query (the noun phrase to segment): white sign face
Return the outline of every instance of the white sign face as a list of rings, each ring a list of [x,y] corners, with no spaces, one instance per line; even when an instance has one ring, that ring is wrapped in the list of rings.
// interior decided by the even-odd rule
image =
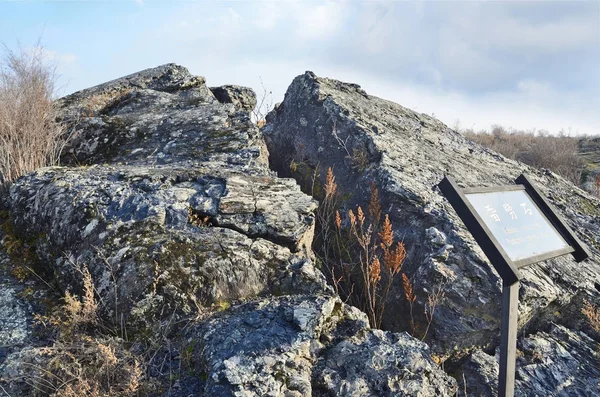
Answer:
[[[536,206],[524,190],[464,194],[467,199],[509,257],[513,262],[569,247],[567,243]]]

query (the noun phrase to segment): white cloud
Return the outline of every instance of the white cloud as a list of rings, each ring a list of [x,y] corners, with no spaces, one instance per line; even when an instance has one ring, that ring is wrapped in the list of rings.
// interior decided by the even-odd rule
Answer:
[[[206,77],[210,85],[234,83],[253,87],[257,92],[262,91],[257,77],[262,76],[266,87],[273,91],[274,101],[280,101],[292,78],[310,69],[318,74],[360,84],[371,94],[389,99],[415,110],[435,115],[451,126],[459,119],[464,127],[486,128],[494,124],[524,128],[542,128],[553,132],[570,127],[583,133],[600,133],[600,119],[596,113],[600,102],[599,54],[594,55],[593,50],[599,48],[600,29],[588,12],[577,7],[564,16],[545,3],[528,4],[528,15],[515,11],[522,3],[432,3],[374,2],[362,3],[324,1],[320,2],[300,2],[218,3],[186,3],[175,8],[161,18],[162,28],[156,29],[156,21],[150,21],[152,28],[140,29],[125,75],[144,63],[140,69],[166,62],[177,62]],[[578,47],[585,58],[567,59],[566,53],[573,49]]]
[[[484,52],[477,49],[468,41],[451,30],[442,29],[439,48],[439,66],[445,80],[460,83],[467,82],[470,87],[479,87],[486,84],[507,72],[507,66],[495,60]]]
[[[343,25],[343,22],[346,16],[345,3],[333,1],[328,1],[315,7],[315,3],[299,3],[293,10],[297,18],[297,27],[296,32],[299,37],[305,39],[326,39],[337,33]]]
[[[255,24],[259,29],[264,30],[270,30],[274,29],[277,25],[284,17],[284,11],[282,8],[281,3],[269,2],[261,2],[256,6],[258,7],[257,12],[255,16]]]
[[[491,4],[487,3],[466,3],[461,7],[447,8],[447,23],[449,28],[478,48],[485,50],[497,50],[542,53],[555,53],[600,44],[600,19],[597,11],[585,14],[579,13],[572,15],[556,15],[551,18],[539,18],[535,13],[542,11],[542,4],[538,3],[540,7],[526,10],[522,9],[523,5],[518,3]]]
[[[26,50],[30,54],[40,53],[43,58],[47,61],[54,62],[65,65],[74,64],[77,60],[77,56],[73,54],[67,53],[60,53],[56,51],[50,50],[43,47],[33,47]]]
[[[134,0],[136,3],[137,4],[140,6],[143,6],[144,4],[144,0]]]
[[[541,99],[547,99],[551,96],[557,95],[548,82],[540,81],[532,79],[526,79],[520,80],[517,84],[517,88],[519,92],[523,94],[527,97]]]

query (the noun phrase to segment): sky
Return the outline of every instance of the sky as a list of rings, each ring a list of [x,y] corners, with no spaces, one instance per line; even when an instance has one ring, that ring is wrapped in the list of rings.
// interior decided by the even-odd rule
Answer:
[[[252,87],[261,98],[266,90],[269,102],[280,102],[294,77],[310,70],[321,76],[359,84],[370,94],[393,101],[416,111],[433,115],[451,127],[483,129],[496,125],[523,130],[544,130],[553,133],[600,135],[600,1],[414,1],[153,1],[149,0],[77,1],[0,1],[0,40],[10,49],[35,46],[40,37],[47,58],[58,66],[60,93],[63,95],[141,70],[172,62],[185,66],[192,74],[204,76],[209,86],[234,84]]]

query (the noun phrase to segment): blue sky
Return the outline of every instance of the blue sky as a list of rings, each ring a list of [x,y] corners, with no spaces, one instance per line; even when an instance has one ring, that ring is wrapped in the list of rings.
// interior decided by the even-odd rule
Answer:
[[[367,92],[424,113],[433,114],[452,127],[483,129],[495,124],[522,129],[544,129],[554,133],[562,129],[572,133],[600,134],[600,1],[503,2],[425,1],[418,2],[376,1],[235,1],[157,1],[145,0],[101,1],[0,1],[0,40],[10,48],[33,46],[40,35],[47,55],[58,64],[62,93],[66,94],[143,69],[172,61],[185,66],[194,74],[205,76],[209,86],[236,84],[253,87],[257,92],[262,91],[260,81],[272,92],[274,102],[280,101],[293,78],[308,69],[319,75],[360,84]]]

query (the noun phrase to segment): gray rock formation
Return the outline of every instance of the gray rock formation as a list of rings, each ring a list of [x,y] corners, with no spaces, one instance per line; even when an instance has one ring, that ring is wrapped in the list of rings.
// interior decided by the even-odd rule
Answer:
[[[184,67],[166,64],[85,90],[58,100],[73,136],[64,151],[63,161],[71,167],[44,168],[20,178],[11,188],[8,203],[16,236],[27,240],[60,290],[81,293],[83,265],[90,270],[103,319],[131,336],[163,331],[169,348],[158,370],[148,375],[168,384],[164,396],[210,395],[263,396],[454,395],[457,384],[431,360],[427,346],[407,336],[370,330],[363,314],[341,303],[311,260],[316,201],[302,193],[294,180],[278,178],[268,167],[268,156],[262,136],[248,116],[256,97],[246,88],[230,86],[209,90],[202,77],[192,77]],[[13,395],[26,395],[31,388],[18,374],[27,358],[41,356],[36,348],[12,352],[0,369],[0,381],[6,381]],[[193,374],[173,385],[170,374],[164,374],[161,368],[183,362],[184,346],[198,346],[190,360]],[[176,327],[172,324],[200,322],[197,326]]]
[[[294,181],[275,178],[267,168],[266,155],[256,127],[251,123],[248,113],[216,101],[202,79],[192,77],[181,67],[166,66],[142,72],[74,94],[61,100],[64,106],[65,120],[73,122],[78,134],[67,149],[74,151],[78,162],[95,164],[88,167],[43,169],[22,178],[11,189],[11,216],[17,229],[23,234],[39,236],[35,246],[39,255],[54,266],[56,277],[66,290],[72,288],[80,277],[77,267],[85,263],[93,275],[102,302],[118,302],[104,308],[109,316],[152,316],[149,311],[172,312],[177,307],[189,312],[223,301],[247,298],[263,294],[291,292],[297,283],[305,287],[311,283],[323,291],[326,287],[304,254],[304,248],[312,239],[316,203],[301,192]],[[77,113],[83,103],[95,102],[94,98],[114,95],[118,92],[127,92],[86,117]]]
[[[552,324],[548,332],[539,332],[521,339],[518,346],[517,368],[515,386],[515,396],[579,396],[583,397],[600,395],[600,355],[598,351],[598,344],[583,332],[570,330],[560,325]],[[498,353],[495,358],[479,350],[473,353],[462,368],[469,393],[472,397],[497,396],[498,368]]]
[[[30,328],[32,319],[31,308],[28,302],[21,296],[26,287],[12,276],[6,272],[7,264],[10,260],[4,253],[0,253],[0,323],[2,326],[0,329],[0,363],[2,363],[7,355],[14,349],[21,347],[27,343],[31,336],[31,332]]]
[[[294,176],[303,184],[305,175],[294,173],[289,164],[303,164],[314,170],[318,165],[322,179],[328,166],[332,167],[342,192],[346,194],[345,208],[365,207],[369,200],[371,181],[375,182],[381,194],[383,212],[390,215],[396,238],[403,240],[409,253],[405,269],[414,282],[417,296],[417,313],[422,313],[429,294],[441,285],[445,295],[438,307],[427,340],[441,359],[464,357],[479,347],[494,348],[498,342],[501,298],[500,293],[501,281],[452,208],[435,187],[445,175],[451,175],[462,187],[510,184],[522,173],[530,175],[571,227],[593,252],[591,259],[579,264],[568,256],[524,268],[520,297],[519,318],[523,333],[547,328],[551,321],[575,330],[581,322],[582,295],[597,302],[600,292],[599,232],[600,201],[549,171],[535,169],[509,159],[473,143],[432,117],[412,111],[394,103],[368,95],[358,86],[316,76],[310,71],[294,79],[282,103],[269,114],[263,131],[271,157],[271,165],[282,176]],[[407,309],[402,303],[402,288],[399,282],[393,288],[384,322],[385,330],[407,330],[409,316],[398,315]],[[543,372],[530,375],[543,385],[546,376]],[[595,365],[581,355],[581,366]]]
[[[456,382],[441,372],[429,356],[427,346],[405,334],[396,334],[370,329],[365,314],[344,304],[338,298],[318,296],[296,296],[249,303],[208,321],[199,328],[200,339],[205,343],[206,370],[209,375],[205,391],[206,395],[225,396],[279,396],[292,397],[315,396],[453,396],[456,390]]]
[[[226,85],[218,87],[211,87],[210,89],[219,102],[224,103],[231,103],[240,109],[252,112],[257,105],[257,101],[255,93],[251,89],[244,87],[233,85]]]

